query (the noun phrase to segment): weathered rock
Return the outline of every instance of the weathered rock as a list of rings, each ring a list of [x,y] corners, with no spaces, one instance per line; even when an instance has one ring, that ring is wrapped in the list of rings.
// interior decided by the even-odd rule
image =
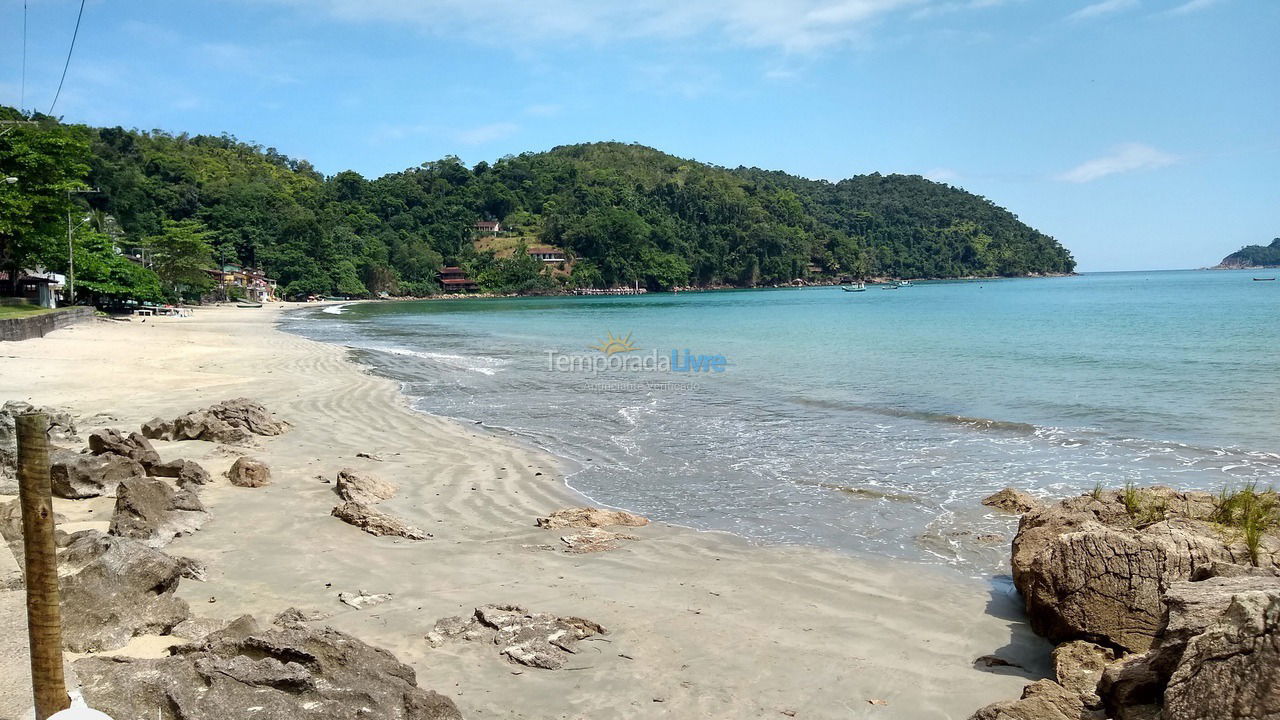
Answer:
[[[970,720],[1103,720],[1104,714],[1086,709],[1079,696],[1055,682],[1045,679],[1026,685],[1020,700],[998,702],[984,707],[970,716]]]
[[[489,641],[499,646],[499,653],[513,662],[532,667],[547,669],[560,669],[576,651],[577,642],[586,638],[608,633],[600,624],[577,617],[559,617],[545,613],[531,613],[517,605],[487,605],[477,608],[470,618],[451,617],[439,620],[426,640],[434,647],[454,638]]]
[[[254,488],[262,487],[270,484],[271,479],[269,466],[263,462],[246,456],[242,456],[234,462],[228,471],[227,476],[231,484],[241,487]]]
[[[370,534],[377,536],[398,536],[413,540],[421,540],[432,536],[398,518],[356,501],[347,501],[334,507],[331,515],[359,528]]]
[[[115,454],[89,455],[57,450],[52,453],[50,471],[53,495],[70,499],[81,499],[114,493],[118,483],[126,479],[145,475],[145,468],[135,460]]]
[[[562,543],[566,546],[565,552],[576,554],[583,554],[613,550],[618,548],[626,541],[640,539],[633,535],[619,533],[594,527],[589,527],[578,532],[560,537]]]
[[[648,519],[630,512],[609,510],[591,507],[579,507],[559,510],[544,518],[537,518],[536,523],[538,527],[551,529],[566,528],[579,528],[617,526],[630,526],[635,527],[644,526],[650,523]]]
[[[1014,514],[1024,514],[1044,505],[1039,499],[1027,492],[1011,487],[1007,487],[981,500],[981,504]]]
[[[159,711],[166,720],[220,720],[251,717],[266,720],[315,719],[460,720],[461,715],[449,698],[417,687],[414,671],[389,653],[331,628],[315,629],[303,627],[225,630],[176,651],[171,657],[147,660],[91,656],[73,664],[88,704],[116,718],[154,718]]]
[[[1198,567],[1191,578],[1192,582],[1197,582],[1220,577],[1275,577],[1280,576],[1280,568],[1274,567],[1259,567],[1219,561],[1215,561],[1206,566]]]
[[[156,418],[142,425],[143,436],[154,439],[175,440],[200,440],[230,444],[240,444],[249,440],[253,435],[272,436],[281,434],[287,430],[288,424],[274,419],[262,405],[245,398],[240,398],[222,402],[205,409],[191,411],[168,422]]]
[[[339,601],[355,609],[360,610],[382,604],[392,599],[393,595],[389,593],[372,594],[360,589],[357,593],[341,592],[338,595]]]
[[[1163,716],[1165,720],[1274,720],[1280,717],[1280,582],[1270,590],[1234,593],[1228,607],[1216,623],[1188,641],[1179,663],[1170,677],[1164,697]]]
[[[1081,639],[1129,651],[1146,651],[1164,626],[1166,609],[1163,597],[1173,583],[1190,579],[1198,569],[1222,561],[1238,564],[1249,561],[1244,545],[1230,543],[1222,531],[1207,521],[1214,509],[1213,497],[1206,493],[1179,493],[1162,487],[1139,491],[1137,513],[1131,514],[1118,491],[1069,499],[1025,514],[1013,543],[1012,567],[1015,584],[1024,597],[1032,629],[1056,642]],[[1280,555],[1280,542],[1268,536],[1260,553],[1260,565],[1275,566]]]
[[[1052,659],[1058,684],[1079,696],[1084,707],[1095,710],[1102,706],[1102,701],[1097,692],[1099,683],[1108,664],[1116,659],[1113,650],[1083,641],[1073,641],[1058,646],[1052,653]]]
[[[19,415],[37,411],[45,413],[49,418],[49,438],[57,442],[76,439],[76,425],[71,415],[67,411],[51,407],[36,407],[23,401],[6,401],[0,408],[0,466],[14,466],[16,455],[16,425],[15,418]]]
[[[90,434],[88,440],[89,449],[92,454],[97,455],[113,454],[131,459],[139,463],[145,467],[149,467],[161,461],[159,455],[154,449],[149,440],[139,433],[135,432],[126,435],[122,432],[114,429],[103,429]]]
[[[190,534],[199,529],[208,518],[208,514],[193,489],[174,490],[163,479],[138,477],[122,481],[117,487],[115,507],[108,532],[113,535],[139,540],[151,547],[163,547],[176,537]]]
[[[315,622],[324,620],[331,616],[329,613],[314,610],[306,611],[294,607],[290,607],[276,615],[272,620],[272,624],[282,627],[292,628],[310,622]]]
[[[335,486],[335,491],[343,500],[363,503],[367,505],[372,505],[391,498],[397,491],[397,487],[393,484],[370,474],[347,468],[339,471]]]
[[[169,477],[178,479],[179,485],[194,484],[202,485],[211,482],[210,475],[201,465],[193,461],[185,459],[178,459],[154,464],[148,469],[150,474],[159,477]]]
[[[164,634],[189,616],[188,604],[174,595],[181,573],[180,563],[173,558],[136,540],[89,531],[76,534],[60,557],[63,633],[64,647],[74,652],[89,652],[113,649],[123,646],[135,635],[147,633]]]

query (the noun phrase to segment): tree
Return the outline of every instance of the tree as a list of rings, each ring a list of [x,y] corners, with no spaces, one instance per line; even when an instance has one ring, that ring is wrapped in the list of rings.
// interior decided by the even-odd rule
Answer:
[[[144,243],[151,256],[153,270],[159,277],[170,297],[192,300],[198,299],[201,294],[212,287],[213,281],[208,272],[213,267],[212,250],[207,229],[197,220],[165,220],[161,234],[147,237]]]
[[[138,264],[118,253],[110,235],[83,227],[76,237],[75,260],[77,271],[77,289],[79,293],[86,293],[96,302],[103,298],[161,302],[164,297],[159,278],[153,271]]]

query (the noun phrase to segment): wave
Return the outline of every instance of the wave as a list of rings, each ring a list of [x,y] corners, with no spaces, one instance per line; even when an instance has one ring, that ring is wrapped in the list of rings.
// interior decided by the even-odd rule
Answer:
[[[950,424],[981,430],[993,430],[1025,435],[1035,435],[1041,432],[1042,428],[1030,423],[964,416],[953,414],[853,403],[822,399],[801,397],[792,399],[794,403],[812,407],[870,413],[890,417],[911,419]]]
[[[341,304],[330,306],[323,308],[322,312],[327,314],[340,315],[344,313],[346,308],[351,304],[346,302],[345,304]]]
[[[421,358],[452,369],[474,372],[486,375],[494,375],[501,371],[502,367],[510,362],[504,359],[480,355],[468,356],[410,349],[398,346],[373,344],[349,344],[345,346],[352,349],[382,353],[390,355]]]

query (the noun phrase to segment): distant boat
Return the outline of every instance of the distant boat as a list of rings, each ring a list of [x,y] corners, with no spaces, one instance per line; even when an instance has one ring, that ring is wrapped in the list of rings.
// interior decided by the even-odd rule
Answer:
[[[246,302],[240,302],[242,303],[237,303],[236,307],[241,308],[259,308],[263,307],[262,303]]]
[[[897,282],[897,287],[915,287],[911,280],[902,280]]]
[[[899,285],[895,283],[889,284],[884,284],[879,287],[884,290],[895,290],[899,289]]]
[[[866,292],[865,283],[860,282],[855,285],[847,286],[842,286],[842,289],[846,292]]]
[[[1252,281],[1275,281],[1277,277],[1254,277]]]

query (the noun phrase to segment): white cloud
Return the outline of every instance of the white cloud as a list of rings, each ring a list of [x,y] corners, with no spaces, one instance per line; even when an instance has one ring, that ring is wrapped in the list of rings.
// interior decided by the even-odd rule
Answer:
[[[1133,8],[1140,4],[1139,0],[1102,0],[1079,9],[1066,16],[1070,20],[1087,20]]]
[[[1222,0],[1189,0],[1172,8],[1167,13],[1173,15],[1184,15],[1200,11],[1219,4]]]
[[[454,136],[459,143],[470,145],[482,145],[506,138],[518,132],[520,128],[517,124],[509,122],[496,122],[456,132]]]
[[[627,2],[605,0],[247,0],[291,5],[308,12],[321,11],[341,21],[394,23],[411,26],[441,36],[461,35],[473,39],[493,38],[496,43],[515,37],[548,40],[580,39],[605,44],[621,38],[683,39],[708,33],[717,35],[730,44],[804,52],[848,42],[859,37],[870,25],[894,12],[929,4],[931,0],[639,0]],[[997,0],[973,0],[977,6],[991,4]]]
[[[1067,171],[1056,176],[1057,180],[1075,183],[1086,183],[1112,175],[1131,172],[1156,169],[1174,164],[1179,161],[1179,157],[1140,143],[1128,143],[1116,147],[1108,154],[1085,162]]]

